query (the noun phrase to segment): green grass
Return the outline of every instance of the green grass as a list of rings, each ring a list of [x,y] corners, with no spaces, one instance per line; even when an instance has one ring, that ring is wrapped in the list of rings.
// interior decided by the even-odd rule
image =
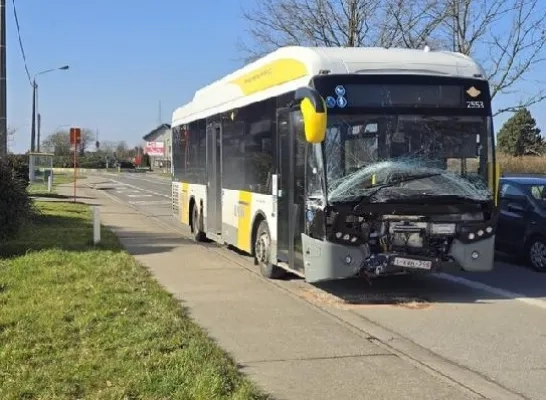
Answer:
[[[123,250],[114,234],[104,228],[100,249],[91,245],[92,233],[89,208],[83,204],[36,202],[40,214],[32,224],[25,227],[19,239],[0,245],[0,399],[203,399],[265,399],[239,371],[235,363],[189,318],[186,310],[154,280],[150,273]]]
[[[27,189],[28,193],[34,196],[47,197],[67,197],[63,196],[56,195],[56,189],[58,185],[72,183],[74,182],[74,178],[73,174],[59,174],[54,174],[53,180],[52,191],[51,193],[48,192],[47,181],[45,183],[40,181],[31,183]],[[87,177],[79,175],[77,179],[84,179]]]

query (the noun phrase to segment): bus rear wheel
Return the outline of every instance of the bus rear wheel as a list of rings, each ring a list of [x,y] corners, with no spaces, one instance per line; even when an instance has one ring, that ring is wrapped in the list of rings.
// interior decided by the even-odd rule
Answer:
[[[194,205],[192,213],[192,230],[193,236],[195,241],[199,242],[203,242],[206,238],[206,233],[201,230],[201,226],[199,212],[199,207],[196,205]]]
[[[259,265],[261,274],[265,277],[271,279],[279,279],[285,276],[286,272],[285,270],[275,265],[271,261],[271,238],[268,225],[266,221],[261,221],[258,228],[256,238],[254,249],[255,249],[255,262]]]

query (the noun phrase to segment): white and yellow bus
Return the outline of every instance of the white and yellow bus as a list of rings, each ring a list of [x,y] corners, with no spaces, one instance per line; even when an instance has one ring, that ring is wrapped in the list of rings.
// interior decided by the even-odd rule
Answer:
[[[208,239],[233,246],[252,255],[266,278],[281,278],[288,270],[312,282],[357,276],[445,270],[488,271],[492,269],[497,212],[496,199],[499,171],[496,165],[490,91],[483,69],[469,57],[456,53],[401,49],[359,48],[284,47],[197,91],[191,102],[175,110],[172,119],[173,141],[173,212],[181,222],[190,226],[196,241]]]

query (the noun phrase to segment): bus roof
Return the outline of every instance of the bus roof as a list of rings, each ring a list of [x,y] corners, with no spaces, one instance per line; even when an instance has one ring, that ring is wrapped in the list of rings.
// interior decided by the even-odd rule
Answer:
[[[426,51],[415,49],[410,49],[367,47],[303,47],[291,46],[281,48],[202,88],[196,92],[191,102],[175,110],[173,114],[172,123],[173,127],[237,108],[291,91],[309,84],[312,77],[324,71],[331,74],[411,74],[477,78],[485,79],[485,73],[482,67],[471,58],[460,53],[441,51]]]

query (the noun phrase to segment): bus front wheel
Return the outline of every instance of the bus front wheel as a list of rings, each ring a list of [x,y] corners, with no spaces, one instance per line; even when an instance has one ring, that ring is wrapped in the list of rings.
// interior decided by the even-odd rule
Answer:
[[[260,222],[257,232],[255,244],[255,262],[259,265],[261,274],[265,277],[271,279],[279,279],[285,276],[286,272],[285,270],[275,265],[271,261],[270,252],[271,246],[271,238],[269,228],[267,223],[265,220]]]

